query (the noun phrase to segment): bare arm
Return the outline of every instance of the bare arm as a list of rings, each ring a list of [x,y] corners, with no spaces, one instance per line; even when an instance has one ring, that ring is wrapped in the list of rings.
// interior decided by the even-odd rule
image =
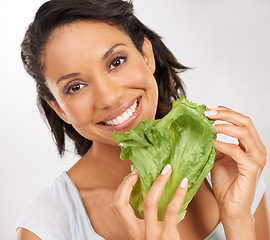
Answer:
[[[250,118],[245,116],[230,109],[221,106],[207,113],[208,117],[214,120],[220,120],[224,123],[214,125],[218,134],[224,134],[232,137],[238,140],[238,144],[228,143],[217,140],[214,141],[215,150],[218,152],[214,166],[212,170],[212,176],[213,189],[218,203],[221,218],[227,239],[233,240],[246,239],[244,240],[265,239],[269,239],[267,236],[263,238],[264,233],[269,231],[269,226],[264,225],[268,223],[266,211],[267,211],[265,201],[263,198],[256,214],[255,218],[251,215],[250,211],[254,196],[258,179],[266,163],[266,159],[267,151],[258,134]]]
[[[254,218],[252,217],[246,219],[241,219],[241,221],[235,221],[235,222],[231,219],[227,219],[222,223],[226,226],[224,226],[227,230],[227,236],[230,240],[231,238],[236,239],[243,239],[243,238],[247,239],[253,235],[256,240],[269,240],[270,238],[269,218],[269,214],[267,206],[267,202],[266,195],[264,194],[258,207],[254,215]],[[230,234],[231,233],[234,235],[230,236]],[[239,234],[238,236],[236,235]]]
[[[40,238],[35,235],[35,234],[30,231],[23,228],[18,228],[17,233],[17,240],[41,240]]]
[[[254,215],[255,221],[255,229],[256,239],[259,240],[266,240],[270,239],[270,229],[269,214],[267,204],[267,199],[266,194],[264,194],[258,207]]]

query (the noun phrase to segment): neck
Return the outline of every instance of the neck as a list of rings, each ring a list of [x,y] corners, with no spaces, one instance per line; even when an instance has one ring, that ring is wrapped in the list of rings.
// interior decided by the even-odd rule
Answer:
[[[120,147],[94,142],[89,151],[84,157],[84,162],[86,162],[90,173],[95,177],[95,182],[99,185],[110,187],[118,187],[122,182],[124,177],[128,175],[131,171],[130,167],[132,163],[128,160],[124,161],[120,159],[120,155],[121,151]]]

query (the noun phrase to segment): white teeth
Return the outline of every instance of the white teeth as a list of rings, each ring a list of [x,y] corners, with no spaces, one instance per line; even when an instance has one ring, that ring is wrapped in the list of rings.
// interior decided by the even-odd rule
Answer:
[[[128,109],[121,115],[114,119],[107,121],[106,120],[106,125],[112,126],[121,124],[122,123],[128,120],[133,114],[137,108],[138,104],[137,99],[132,106]]]
[[[125,111],[122,115],[122,116],[124,120],[125,121],[129,119],[129,114],[126,112]]]
[[[118,116],[116,119],[118,122],[120,124],[124,122],[124,118],[123,120],[122,116]]]
[[[128,108],[127,113],[129,117],[132,116],[133,112],[129,109]]]

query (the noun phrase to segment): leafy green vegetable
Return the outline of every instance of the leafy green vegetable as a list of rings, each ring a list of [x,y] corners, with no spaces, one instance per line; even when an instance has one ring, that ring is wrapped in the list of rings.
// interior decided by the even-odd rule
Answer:
[[[215,129],[212,126],[213,122],[204,116],[204,112],[206,109],[205,105],[198,106],[197,104],[189,101],[183,97],[173,102],[173,107],[171,111],[161,119],[149,121],[146,120],[140,123],[129,132],[119,134],[115,133],[114,136],[121,148],[121,153],[120,157],[122,160],[129,159],[133,162],[132,170],[137,169],[141,178],[134,187],[130,199],[130,203],[134,210],[137,217],[143,219],[143,201],[155,180],[159,175],[164,167],[169,163],[172,167],[172,174],[168,183],[161,197],[158,208],[158,219],[162,221],[164,219],[167,206],[173,197],[176,190],[183,178],[188,178],[189,182],[189,188],[178,218],[178,222],[184,218],[187,206],[199,188],[206,176],[212,168],[216,153],[213,147],[213,141],[216,137]]]

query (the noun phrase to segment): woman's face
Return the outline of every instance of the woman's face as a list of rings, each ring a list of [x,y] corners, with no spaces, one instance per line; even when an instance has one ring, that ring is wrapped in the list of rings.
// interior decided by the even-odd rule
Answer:
[[[129,36],[116,28],[103,23],[89,22],[78,22],[64,26],[55,30],[52,34],[43,53],[42,60],[45,66],[44,72],[47,84],[57,102],[49,101],[50,105],[62,119],[73,126],[82,136],[95,142],[100,142],[108,144],[116,145],[116,141],[112,136],[115,131],[119,133],[130,130],[140,122],[146,119],[150,120],[154,119],[156,111],[158,98],[158,91],[156,81],[153,75],[155,68],[155,63],[151,44],[146,38],[144,42],[142,54],[137,50]]]

